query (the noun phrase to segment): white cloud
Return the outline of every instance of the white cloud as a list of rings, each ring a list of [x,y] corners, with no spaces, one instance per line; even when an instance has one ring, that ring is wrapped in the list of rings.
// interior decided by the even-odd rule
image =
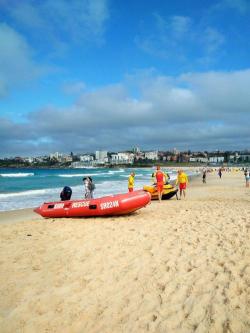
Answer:
[[[6,96],[10,89],[18,85],[24,84],[37,77],[46,69],[38,66],[34,60],[33,52],[29,45],[21,34],[18,33],[6,24],[0,24],[0,69],[1,67],[0,76],[0,97]]]
[[[225,36],[214,27],[203,23],[202,25],[201,20],[194,21],[191,17],[185,16],[170,16],[166,18],[156,12],[153,15],[154,22],[150,25],[150,31],[145,30],[136,36],[135,41],[138,47],[145,51],[145,52],[157,57],[175,61],[182,63],[198,63],[202,58],[210,61],[217,56],[218,53],[225,42]]]
[[[105,29],[105,24],[109,16],[108,5],[108,0],[75,0],[72,2],[65,0],[54,1],[46,0],[40,2],[36,2],[29,0],[23,0],[22,2],[6,3],[5,6],[6,11],[10,17],[14,20],[16,24],[28,29],[30,34],[39,34],[39,38],[42,39],[46,38],[47,43],[50,42],[51,46],[55,43],[57,45],[65,44],[72,42],[79,43],[83,41],[96,42],[102,42]]]
[[[36,153],[46,148],[47,152],[58,150],[63,151],[89,151],[101,148],[113,150],[130,148],[136,144],[144,148],[154,148],[167,149],[174,146],[183,149],[239,149],[250,148],[250,134],[249,129],[250,115],[249,111],[250,99],[248,88],[250,84],[250,69],[245,71],[225,72],[190,73],[174,77],[155,76],[149,77],[148,72],[144,78],[141,72],[139,77],[130,76],[129,81],[90,92],[86,90],[71,107],[61,108],[50,107],[39,110],[30,114],[25,124],[15,124],[10,121],[0,121],[0,140],[9,152],[18,154],[16,142],[23,142],[24,150],[36,144]],[[130,93],[130,85],[137,85],[137,98],[132,97]],[[43,138],[48,142],[47,147],[44,145]]]
[[[190,31],[192,22],[191,18],[183,16],[172,16],[170,20],[171,28],[171,29],[173,33],[176,37],[181,37],[181,38],[187,34]]]
[[[204,47],[207,51],[207,54],[210,55],[214,53],[221,48],[225,41],[225,39],[224,35],[214,28],[208,27],[204,30],[203,39]]]
[[[224,119],[230,117],[235,121],[237,121],[238,117],[246,117],[249,112],[250,100],[249,90],[250,82],[250,70],[226,72],[213,72],[197,74],[187,74],[180,77],[192,86],[194,93],[204,100],[211,113],[209,114],[220,116]]]
[[[241,15],[242,13],[243,15],[248,13],[250,9],[250,4],[248,0],[220,0],[215,6],[214,8],[216,9],[223,10],[228,8],[234,10],[238,11]]]
[[[84,91],[86,87],[85,83],[81,81],[77,81],[79,82],[68,82],[64,83],[62,89],[65,94],[72,95],[78,95],[84,92]]]

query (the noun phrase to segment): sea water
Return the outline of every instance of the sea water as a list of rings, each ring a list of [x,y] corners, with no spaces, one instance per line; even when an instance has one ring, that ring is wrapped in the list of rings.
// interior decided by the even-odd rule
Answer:
[[[127,182],[129,175],[132,171],[136,173],[135,180],[135,189],[142,189],[143,185],[150,184],[152,172],[154,172],[156,168],[119,168],[115,169],[101,168],[95,168],[91,169],[0,169],[0,211],[6,211],[25,208],[30,208],[40,206],[42,202],[60,201],[60,193],[64,186],[70,186],[72,189],[72,200],[84,198],[84,188],[82,178],[87,176],[91,176],[96,186],[94,193],[94,197],[102,197],[102,196],[127,192]],[[163,168],[162,170],[168,172],[173,182],[176,177],[176,171],[170,171]],[[188,172],[190,176],[192,173]]]

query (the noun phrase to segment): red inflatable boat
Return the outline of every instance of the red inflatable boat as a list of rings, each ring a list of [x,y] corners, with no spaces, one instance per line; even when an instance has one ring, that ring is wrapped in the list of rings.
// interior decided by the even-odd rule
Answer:
[[[151,195],[147,192],[141,190],[123,194],[113,195],[95,199],[74,200],[54,202],[44,203],[39,207],[33,210],[44,217],[50,218],[63,217],[79,217],[98,216],[102,216],[121,215],[130,213],[135,211],[141,208],[146,206],[151,200]]]

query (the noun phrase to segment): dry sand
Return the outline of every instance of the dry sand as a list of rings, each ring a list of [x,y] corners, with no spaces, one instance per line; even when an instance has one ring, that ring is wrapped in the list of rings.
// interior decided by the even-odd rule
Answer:
[[[1,221],[16,221],[16,223],[1,223],[0,268],[0,331],[8,333],[19,332],[71,332],[95,332],[102,333],[131,332],[234,333],[250,333],[249,296],[250,268],[249,263],[250,189],[244,187],[244,174],[231,172],[223,175],[221,180],[216,174],[207,176],[207,184],[202,184],[200,178],[190,183],[186,200],[178,201],[174,199],[160,203],[156,202],[130,216],[106,218],[76,219],[43,219],[32,214],[31,210],[1,214]]]

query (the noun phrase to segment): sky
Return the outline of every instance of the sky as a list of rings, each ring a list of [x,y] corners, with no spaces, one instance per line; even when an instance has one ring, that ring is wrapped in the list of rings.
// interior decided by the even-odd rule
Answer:
[[[174,148],[181,150],[250,150],[250,0],[108,0],[0,0],[0,157],[44,155],[58,151],[65,153],[84,153],[99,150],[118,151],[130,149],[137,146],[144,150],[170,150]]]

